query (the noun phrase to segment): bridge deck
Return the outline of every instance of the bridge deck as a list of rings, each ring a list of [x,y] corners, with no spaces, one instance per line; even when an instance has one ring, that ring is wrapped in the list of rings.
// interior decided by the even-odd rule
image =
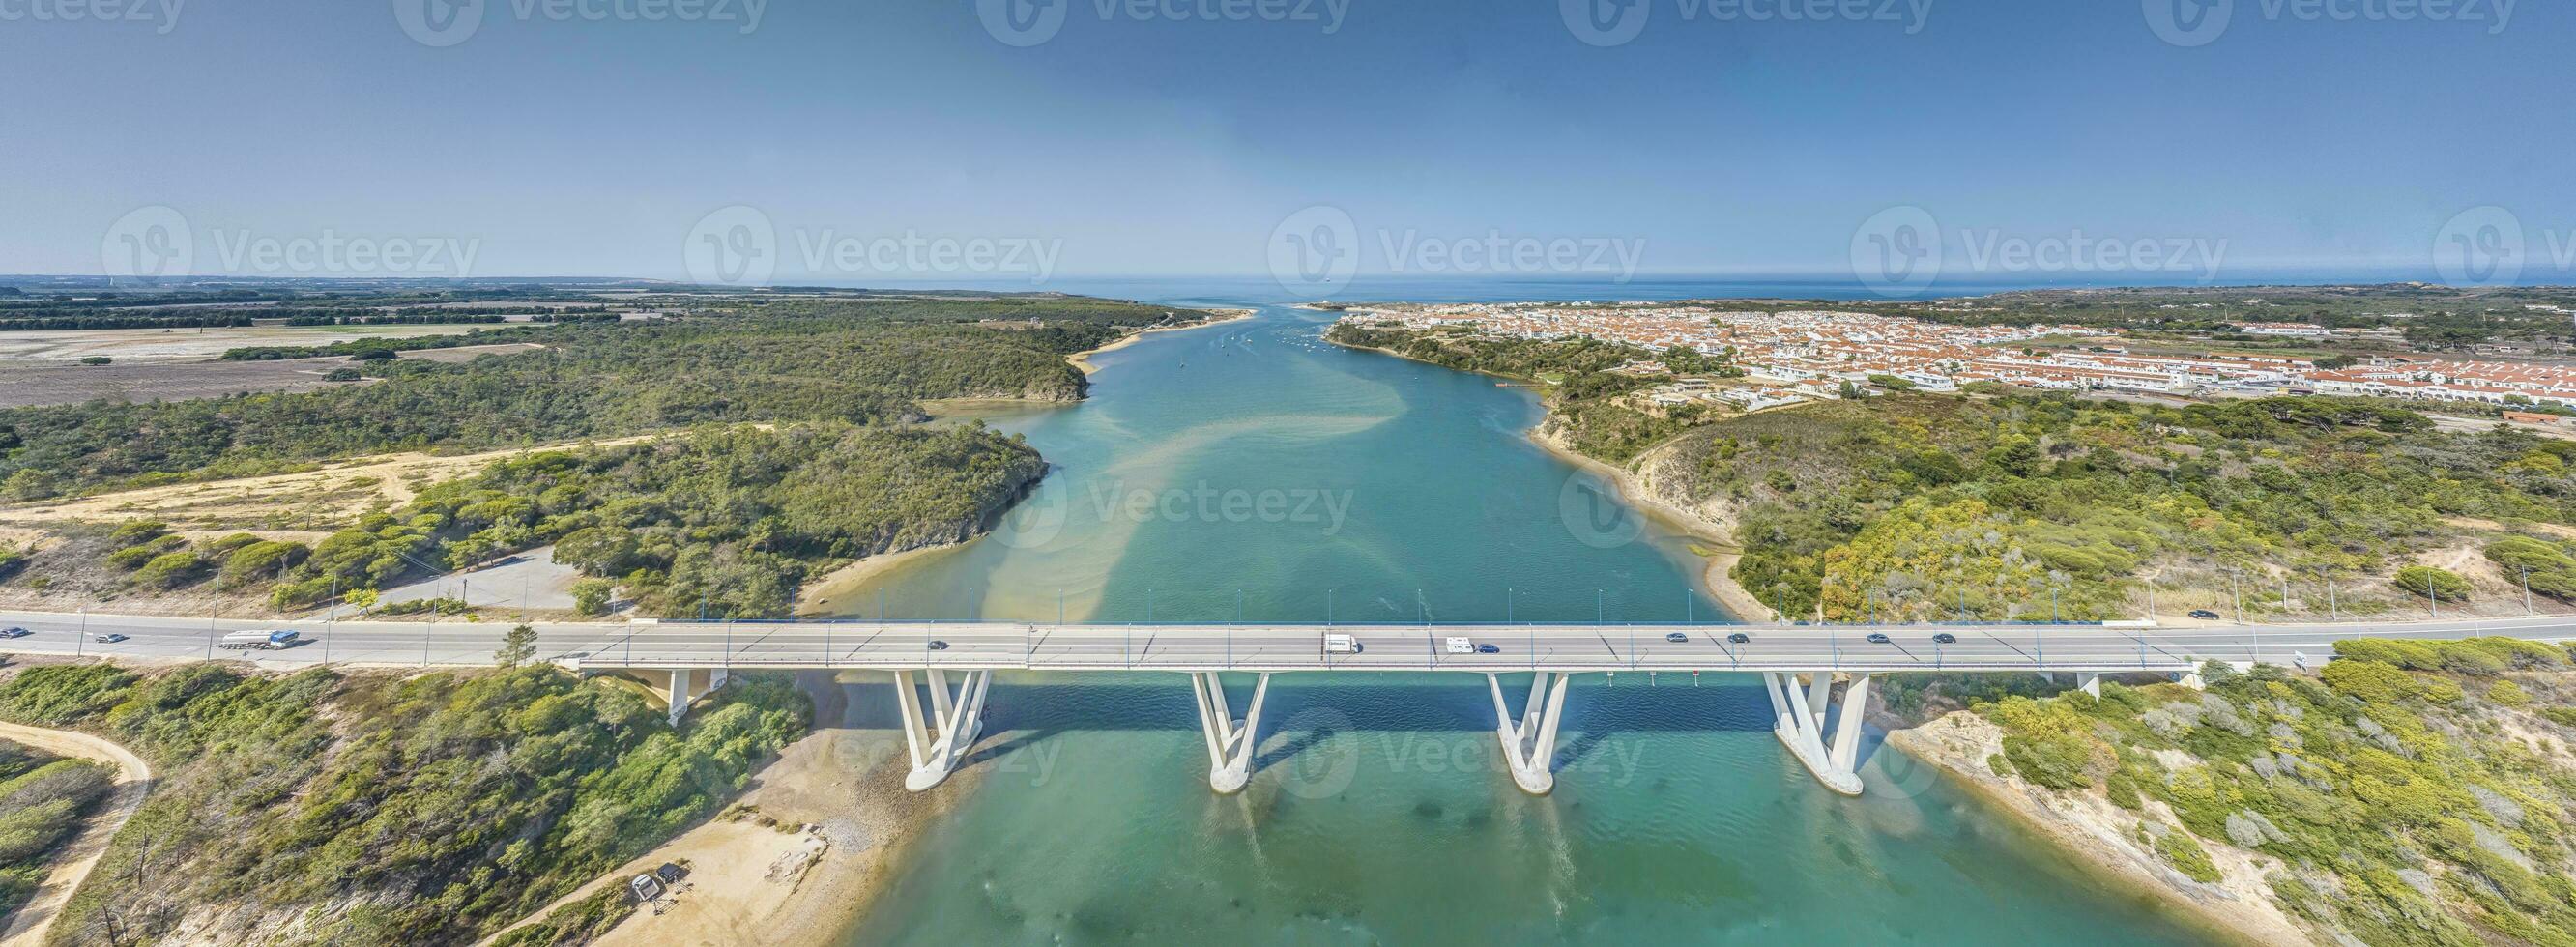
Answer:
[[[2121,628],[2086,625],[1781,626],[1777,625],[1068,625],[985,622],[729,622],[539,623],[537,657],[591,668],[899,668],[1210,671],[1433,670],[1464,671],[1731,671],[1835,669],[1853,671],[2181,671],[2210,660],[2319,665],[2332,654],[2332,641],[2357,637],[2458,638],[2493,634],[2562,641],[2576,635],[2576,617],[2544,617],[2435,622],[2171,628]],[[292,627],[309,640],[295,648],[246,654],[276,667],[329,663],[470,666],[490,664],[508,623],[286,622],[133,616],[0,613],[0,626],[23,626],[34,634],[0,641],[0,652],[184,658],[228,654],[212,646],[225,631]],[[1325,654],[1325,634],[1351,634],[1362,647],[1357,654]],[[1495,653],[1449,654],[1450,637],[1494,647]],[[124,642],[97,643],[103,633],[125,634]],[[1888,635],[1887,645],[1867,642],[1871,633]],[[1955,636],[1955,643],[1935,643],[1940,632]]]

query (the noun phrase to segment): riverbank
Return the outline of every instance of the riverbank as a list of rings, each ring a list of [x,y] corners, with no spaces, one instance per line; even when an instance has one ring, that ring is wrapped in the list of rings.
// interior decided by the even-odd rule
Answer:
[[[863,695],[891,700],[891,690],[843,680],[858,673],[807,672],[798,683],[815,701],[817,729],[755,774],[753,786],[723,815],[701,824],[556,902],[564,905],[668,862],[688,866],[689,874],[651,911],[637,910],[595,942],[601,947],[762,943],[794,947],[835,946],[872,904],[904,852],[920,837],[924,828],[973,792],[981,776],[977,767],[964,766],[936,791],[916,794],[902,789],[908,766],[899,737],[857,722],[879,714],[862,711]]]
[[[1772,614],[1772,609],[1735,581],[1731,573],[1741,554],[1734,538],[1736,524],[1730,519],[1664,499],[1642,474],[1580,453],[1552,431],[1553,408],[1547,405],[1543,387],[1541,391],[1542,419],[1524,435],[1551,456],[1601,476],[1613,484],[1623,502],[1705,542],[1693,549],[1708,548],[1699,574],[1703,590],[1740,621],[1755,621]],[[1420,364],[1430,364],[1385,347],[1355,344],[1331,339],[1328,333],[1326,342],[1349,349],[1378,353]],[[1484,372],[1470,372],[1520,385],[1538,386],[1525,379]]]
[[[2120,884],[2119,889],[2144,895],[2199,926],[2214,939],[2237,944],[2306,945],[2315,941],[2270,899],[2265,879],[2268,870],[2238,850],[2211,845],[2208,852],[2224,876],[2218,883],[2199,883],[2184,877],[2136,841],[2137,814],[2121,810],[2098,793],[2074,797],[2048,797],[2015,777],[1997,776],[1985,761],[2003,752],[2003,730],[1971,711],[1955,711],[1915,727],[1888,731],[1884,745],[1937,769],[1953,782],[2054,844],[2058,850]],[[2161,815],[2170,824],[2171,811]]]
[[[851,562],[801,588],[793,613],[800,617],[824,617],[865,612],[864,596],[872,580],[889,571],[917,560],[963,549],[974,540],[958,541],[868,556]]]
[[[1101,370],[1099,366],[1090,361],[1090,357],[1124,348],[1137,343],[1147,336],[1159,333],[1195,330],[1251,318],[1258,313],[1256,309],[1223,308],[1203,310],[1216,314],[1216,318],[1180,325],[1154,327],[1130,333],[1099,347],[1075,353],[1067,359],[1086,375],[1094,374]]]

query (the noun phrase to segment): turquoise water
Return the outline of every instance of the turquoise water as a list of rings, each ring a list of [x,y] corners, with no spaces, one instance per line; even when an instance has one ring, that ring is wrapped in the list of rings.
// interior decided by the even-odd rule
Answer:
[[[2184,943],[2194,938],[2131,895],[2087,888],[2083,874],[1893,752],[1870,754],[1863,799],[1836,798],[1794,765],[1768,732],[1768,705],[1750,677],[1584,677],[1570,694],[1554,795],[1527,797],[1500,771],[1489,696],[1478,676],[1427,674],[1282,675],[1269,694],[1257,772],[1244,794],[1215,797],[1186,687],[1177,674],[1005,674],[998,678],[972,777],[934,791],[960,793],[846,940],[855,944],[1997,943]],[[988,416],[995,427],[1024,434],[1057,465],[1043,490],[993,538],[906,564],[841,605],[850,614],[1109,621],[1416,621],[1604,621],[1722,620],[1691,588],[1697,562],[1679,534],[1603,499],[1604,486],[1525,441],[1540,411],[1531,394],[1481,378],[1321,344],[1327,314],[1266,307],[1257,319],[1148,339],[1100,357],[1092,400],[1078,407]]]

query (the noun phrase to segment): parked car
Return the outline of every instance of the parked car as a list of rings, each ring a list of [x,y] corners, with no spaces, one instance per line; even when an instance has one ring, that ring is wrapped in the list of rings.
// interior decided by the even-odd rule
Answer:
[[[26,637],[32,633],[23,627],[10,627],[5,629],[0,629],[0,638],[11,639]]]
[[[1670,643],[1687,643],[1688,637],[1685,633],[1677,632],[1671,632],[1664,635],[1664,640]]]
[[[2195,619],[2214,621],[2222,619],[2219,613],[2208,609],[2195,609],[2188,612],[2188,616]]]
[[[1892,643],[1891,639],[1884,633],[1872,633],[1867,636],[1866,640],[1870,643],[1877,644],[1888,644]]]
[[[926,647],[929,650],[936,651],[947,650],[950,644],[944,640],[934,639],[927,642]]]
[[[1958,643],[1954,634],[1943,632],[1934,635],[1932,640],[1937,644],[1941,644],[1945,645]]]
[[[1728,634],[1727,639],[1731,644],[1748,644],[1751,640],[1748,634],[1740,632]]]
[[[94,641],[101,643],[116,643],[128,640],[128,636],[120,633],[106,633],[94,636]]]

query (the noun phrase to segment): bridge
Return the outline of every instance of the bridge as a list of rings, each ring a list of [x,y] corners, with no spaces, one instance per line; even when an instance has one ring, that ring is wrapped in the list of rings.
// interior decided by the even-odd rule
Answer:
[[[2096,690],[2102,674],[2161,674],[2193,684],[2204,661],[2319,667],[2339,640],[2368,637],[2452,639],[2495,635],[2554,641],[2576,640],[2576,616],[2189,627],[2043,624],[1787,625],[1689,624],[1136,625],[904,621],[535,622],[536,657],[579,671],[628,671],[666,682],[673,720],[735,670],[866,669],[893,673],[912,765],[906,784],[917,791],[941,783],[974,744],[994,671],[1160,671],[1186,674],[1195,696],[1216,792],[1236,792],[1248,782],[1269,678],[1278,673],[1321,671],[1421,671],[1483,674],[1496,707],[1496,733],[1516,785],[1532,794],[1551,791],[1557,730],[1573,677],[1596,673],[1746,672],[1760,674],[1775,712],[1775,735],[1826,787],[1856,796],[1861,712],[1876,675],[1913,672],[2035,672],[2073,675],[2078,686]],[[489,667],[502,647],[510,622],[285,621],[66,613],[0,613],[0,627],[26,627],[28,636],[0,640],[0,653],[164,660],[243,658],[277,670],[321,665]],[[304,641],[286,650],[231,652],[217,648],[225,632],[261,629],[296,629]],[[1227,691],[1226,674],[1251,675],[1252,688],[1239,718]],[[1349,635],[1356,647],[1349,654],[1326,651],[1325,635]],[[1526,673],[1528,688],[1505,687],[1502,675]]]

